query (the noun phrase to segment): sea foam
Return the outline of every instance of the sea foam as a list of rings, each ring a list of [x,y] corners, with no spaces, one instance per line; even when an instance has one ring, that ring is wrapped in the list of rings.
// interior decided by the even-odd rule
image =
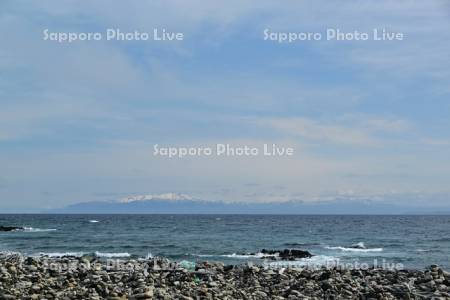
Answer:
[[[57,229],[45,229],[39,228],[27,227],[23,227],[23,231],[28,232],[46,232],[57,231]]]
[[[40,255],[39,256],[51,257],[52,258],[71,257],[81,257],[86,254],[82,252],[52,252],[50,253],[42,252],[38,254]]]
[[[334,247],[330,246],[326,246],[325,248],[331,250],[340,250],[346,252],[382,252],[383,250],[383,248],[366,248],[364,243],[363,242],[359,242],[349,247],[335,246]]]
[[[105,253],[97,251],[96,250],[95,254],[97,257],[110,258],[120,258],[129,257],[132,255],[128,253],[127,252],[119,253]]]
[[[339,259],[335,257],[331,256],[321,255],[317,255],[310,258],[302,258],[297,260],[291,261],[287,261],[285,260],[265,262],[262,265],[273,268],[292,267],[299,267],[318,268],[324,266],[336,265],[339,261]]]

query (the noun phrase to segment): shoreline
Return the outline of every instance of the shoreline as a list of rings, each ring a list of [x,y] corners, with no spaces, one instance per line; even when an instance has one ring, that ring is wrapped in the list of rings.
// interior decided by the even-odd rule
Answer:
[[[19,254],[12,253],[0,257],[0,299],[166,299],[316,299],[335,298],[415,299],[450,299],[450,273],[435,265],[431,266],[424,270],[402,270],[372,269],[320,268],[314,269],[299,267],[275,268],[267,268],[257,265],[226,265],[222,263],[205,261],[200,263],[194,263],[185,261],[177,262],[161,257],[137,260],[128,258],[103,260],[93,257],[26,257]]]

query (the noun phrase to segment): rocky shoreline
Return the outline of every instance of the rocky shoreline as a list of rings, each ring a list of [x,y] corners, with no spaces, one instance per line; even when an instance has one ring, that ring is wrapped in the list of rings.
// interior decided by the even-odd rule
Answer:
[[[115,260],[101,261],[93,257],[67,257],[59,258],[37,257],[24,257],[19,254],[0,255],[0,299],[143,299],[313,299],[450,299],[450,273],[434,265],[424,270],[347,269],[335,267],[314,269],[302,268],[286,268],[272,269],[254,265],[226,266],[220,263],[204,262],[195,264],[186,262],[175,263],[163,258],[156,258],[137,260]]]

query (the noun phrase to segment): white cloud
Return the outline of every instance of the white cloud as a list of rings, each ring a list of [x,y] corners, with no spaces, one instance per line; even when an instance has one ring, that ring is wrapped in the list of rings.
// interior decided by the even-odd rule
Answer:
[[[287,136],[293,138],[301,138],[321,143],[340,145],[368,147],[377,147],[384,146],[391,142],[404,143],[405,134],[417,134],[417,133],[411,121],[394,117],[386,118],[379,117],[375,115],[359,114],[346,114],[339,117],[326,119],[322,118],[293,117],[275,118],[267,118],[249,119],[249,122],[253,122],[263,128],[274,130],[282,136]]]
[[[410,130],[412,127],[411,123],[408,121],[400,119],[389,119],[375,118],[371,118],[373,119],[368,119],[364,121],[366,125],[369,130],[385,132],[403,133],[406,131]]]
[[[437,147],[446,146],[450,146],[450,139],[446,139],[428,138],[424,138],[419,141],[419,142],[425,144],[425,145],[434,146],[439,146]]]
[[[260,125],[270,127],[288,135],[300,137],[317,141],[335,144],[366,146],[376,146],[380,144],[380,142],[362,129],[353,127],[323,122],[306,118],[283,118],[278,119],[271,119],[262,121],[258,121]]]
[[[417,133],[418,124],[397,116],[386,117],[382,114],[339,116],[350,111],[358,111],[373,94],[383,90],[388,98],[368,105],[389,109],[394,106],[405,107],[408,103],[395,103],[400,95],[406,97],[411,87],[422,90],[417,83],[424,79],[439,79],[430,84],[442,94],[448,93],[448,84],[440,81],[449,77],[449,22],[442,1],[424,2],[403,1],[359,2],[260,1],[256,7],[253,1],[176,1],[126,2],[41,1],[30,3],[9,2],[0,13],[0,31],[4,39],[0,52],[0,65],[8,76],[0,76],[0,138],[1,142],[23,137],[37,136],[60,130],[51,141],[58,143],[66,131],[61,134],[61,125],[69,122],[90,131],[103,126],[107,133],[124,132],[130,143],[120,144],[125,135],[114,135],[115,142],[90,150],[51,148],[37,154],[32,147],[29,152],[13,153],[2,149],[1,166],[8,178],[9,193],[2,191],[1,199],[17,198],[18,202],[29,204],[30,199],[56,205],[63,199],[69,202],[88,200],[97,192],[137,193],[136,199],[163,197],[177,199],[178,194],[163,194],[175,188],[206,199],[220,196],[214,192],[225,188],[230,191],[222,200],[251,199],[282,201],[302,195],[308,199],[319,199],[330,190],[329,197],[334,197],[342,191],[341,197],[367,197],[380,195],[394,187],[406,191],[419,187],[430,190],[439,190],[448,185],[445,181],[450,173],[446,161],[448,150],[430,155],[399,147],[394,151],[364,153],[369,148],[377,150],[389,141],[405,139],[402,135],[417,134],[407,142],[445,147],[449,145],[445,138],[427,138]],[[313,53],[337,75],[319,74],[326,82],[318,85],[308,84],[308,74],[286,77],[253,70],[236,70],[232,67],[208,71],[202,63],[197,70],[183,70],[168,57],[157,55],[161,52],[190,59],[190,55],[205,43],[212,43],[218,50],[222,44],[243,40],[232,40],[237,36],[252,39],[265,27],[291,31],[319,30],[338,25],[348,30],[388,26],[394,30],[405,30],[407,41],[393,44],[322,43],[300,45]],[[132,55],[116,44],[74,44],[69,47],[41,42],[41,26],[60,30],[69,29],[119,27],[125,30],[144,29],[161,26],[187,32],[187,43],[162,48],[153,44],[140,48],[143,60],[135,61]],[[261,145],[264,141],[293,145],[298,151],[293,159],[236,159],[167,161],[152,158],[150,141],[171,137],[174,141],[186,140],[195,145],[222,143]],[[262,65],[277,65],[283,74],[301,73],[309,57],[294,54],[267,59]],[[341,67],[346,70],[350,64],[356,82],[339,84]],[[315,142],[329,154],[312,153],[302,140]],[[334,145],[358,146],[336,158]],[[163,125],[145,122],[158,116],[167,120]],[[258,188],[242,188],[242,182],[259,182]],[[220,140],[210,137],[212,128],[227,138]],[[38,195],[41,190],[55,191],[55,197]],[[285,185],[286,191],[271,191],[273,185]],[[404,170],[397,170],[398,163],[409,164]],[[348,173],[369,175],[349,178]],[[139,141],[133,140],[136,132],[140,132]],[[194,126],[199,119],[203,128]],[[149,189],[157,194],[144,195]],[[86,131],[76,137],[83,140]],[[428,82],[423,82],[425,89],[430,89]],[[170,132],[168,124],[176,129]]]

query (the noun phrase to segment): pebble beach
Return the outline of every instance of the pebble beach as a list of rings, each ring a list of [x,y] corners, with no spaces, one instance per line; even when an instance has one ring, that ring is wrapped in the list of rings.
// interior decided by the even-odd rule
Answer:
[[[112,300],[127,299],[302,299],[450,299],[450,273],[435,265],[422,270],[348,269],[336,267],[311,269],[298,267],[278,268],[267,268],[256,265],[227,265],[215,262],[203,262],[197,263],[175,262],[159,257],[136,260],[99,260],[93,257],[63,257],[59,258],[41,257],[25,257],[15,252],[0,256],[0,299],[108,299]]]

